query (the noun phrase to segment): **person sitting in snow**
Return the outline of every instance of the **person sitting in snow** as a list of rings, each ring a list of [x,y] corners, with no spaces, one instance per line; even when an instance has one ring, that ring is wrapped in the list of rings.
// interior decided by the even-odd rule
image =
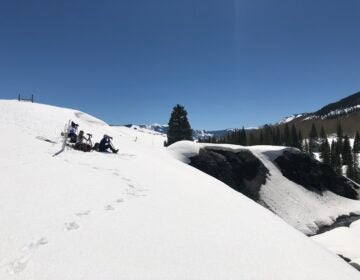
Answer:
[[[77,141],[75,145],[74,144],[74,149],[79,150],[86,152],[87,152],[91,151],[92,147],[91,140],[91,134],[88,134],[88,138],[87,139],[84,135],[84,131],[81,130],[78,135],[77,137]]]
[[[72,120],[71,125],[68,131],[68,138],[70,138],[70,143],[76,143],[77,141],[77,129],[79,125],[75,123]]]
[[[112,143],[111,144],[112,137],[109,136],[105,134],[101,141],[100,142],[99,147],[99,151],[102,152],[106,152],[109,148],[113,153],[117,153],[118,151],[118,149],[115,149]]]

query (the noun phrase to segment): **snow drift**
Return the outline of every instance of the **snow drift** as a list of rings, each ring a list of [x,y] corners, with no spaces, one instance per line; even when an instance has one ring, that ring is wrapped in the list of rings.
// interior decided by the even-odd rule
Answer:
[[[0,166],[2,172],[0,204],[0,279],[52,280],[145,279],[303,279],[358,279],[359,273],[334,254],[327,251],[264,208],[215,179],[175,159],[162,146],[164,138],[124,127],[111,127],[102,121],[79,111],[43,105],[2,100],[0,104],[0,129],[3,133],[0,142],[1,151]],[[114,145],[121,150],[117,155],[96,152],[86,153],[69,149],[55,158],[51,156],[60,148],[60,132],[69,118],[80,124],[80,129],[93,134],[96,141],[105,133],[114,137]],[[255,151],[270,167],[271,163],[261,149]],[[38,136],[54,140],[56,144],[38,140]]]

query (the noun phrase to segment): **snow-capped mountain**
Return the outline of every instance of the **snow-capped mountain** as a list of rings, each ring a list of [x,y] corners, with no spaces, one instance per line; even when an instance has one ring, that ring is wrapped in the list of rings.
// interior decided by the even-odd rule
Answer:
[[[341,124],[344,134],[347,134],[352,137],[355,135],[356,131],[360,130],[359,124],[360,122],[360,91],[336,102],[329,104],[314,112],[297,114],[292,115],[284,118],[273,126],[295,125],[296,129],[301,130],[303,136],[307,137],[314,123],[319,132],[321,127],[324,127],[326,133],[331,134],[336,133],[338,124]]]
[[[2,150],[0,161],[2,173],[0,204],[0,279],[46,280],[153,279],[216,279],[301,280],[306,279],[347,280],[360,278],[358,272],[337,256],[322,247],[261,206],[217,180],[177,160],[172,149],[163,147],[163,136],[127,127],[112,127],[100,120],[80,111],[38,104],[0,100],[0,129],[6,136],[0,138]],[[53,154],[61,148],[61,132],[69,119],[79,124],[80,129],[93,134],[94,141],[99,141],[103,134],[111,135],[115,146],[120,149],[118,154],[77,151],[69,148],[54,158]],[[271,188],[281,181],[278,173],[267,187]],[[265,149],[256,154],[266,156]]]
[[[278,122],[278,124],[282,124],[289,123],[295,121],[323,120],[328,119],[332,119],[337,118],[343,116],[348,116],[354,113],[360,112],[360,92],[356,92],[358,93],[353,94],[338,101],[327,105],[316,111],[311,113],[306,113],[296,114],[289,116]]]
[[[229,133],[233,132],[242,128],[227,128],[229,129],[215,130],[211,130],[211,131],[200,129],[193,129],[193,137],[195,140],[202,139],[210,138],[215,136],[217,138],[225,136]],[[152,130],[159,133],[166,134],[167,134],[168,129],[168,125],[153,124],[151,125],[137,125],[141,128],[145,128],[149,130]],[[250,127],[244,129],[248,131],[257,129],[257,127]],[[130,128],[133,125],[129,125]]]
[[[305,115],[307,115],[307,113],[304,113],[300,114],[296,114],[283,118],[280,122],[279,120],[278,124],[285,124],[291,122],[304,116]]]

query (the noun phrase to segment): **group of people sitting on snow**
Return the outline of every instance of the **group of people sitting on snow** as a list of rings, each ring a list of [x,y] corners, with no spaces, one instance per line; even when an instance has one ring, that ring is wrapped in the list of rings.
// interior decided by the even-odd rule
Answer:
[[[92,139],[92,134],[86,133],[87,137],[84,135],[84,131],[82,130],[77,134],[78,127],[79,125],[73,122],[71,122],[71,124],[68,130],[68,134],[67,135],[68,139],[70,139],[70,143],[74,143],[73,148],[77,150],[82,150],[80,151],[88,152],[92,150],[95,150],[99,152],[107,152],[109,148],[113,153],[117,153],[118,151],[113,145],[111,141],[112,139],[113,138],[105,134],[100,142],[101,143],[95,143],[93,147],[92,144],[91,137]]]

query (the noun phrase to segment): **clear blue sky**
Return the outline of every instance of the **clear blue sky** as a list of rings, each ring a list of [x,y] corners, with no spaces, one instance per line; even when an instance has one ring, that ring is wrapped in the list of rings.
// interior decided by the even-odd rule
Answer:
[[[94,115],[110,123],[167,123],[172,107],[179,102],[187,108],[192,127],[208,129],[259,125],[276,121],[289,114],[313,110],[360,90],[360,0],[129,0],[96,1],[90,0],[39,1],[35,0],[1,0],[0,5],[0,98],[15,98],[19,91],[25,95],[34,94],[38,102],[79,109]]]

